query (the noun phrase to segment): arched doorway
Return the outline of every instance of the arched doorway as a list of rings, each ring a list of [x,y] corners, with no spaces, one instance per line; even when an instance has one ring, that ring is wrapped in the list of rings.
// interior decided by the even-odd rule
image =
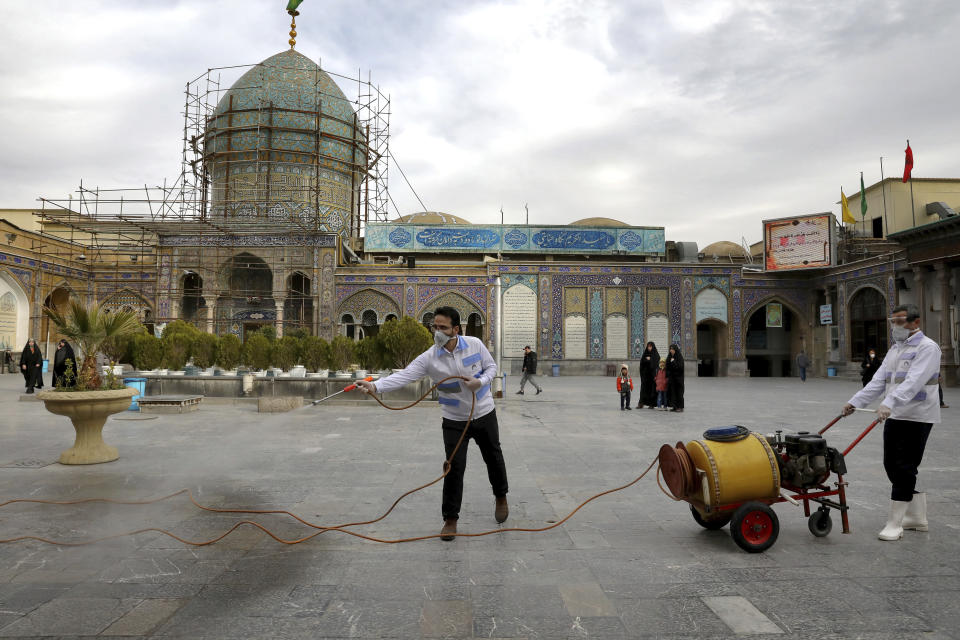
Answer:
[[[877,354],[881,356],[887,352],[887,335],[886,300],[882,293],[872,287],[865,287],[855,293],[850,303],[850,316],[851,356],[853,360],[859,361],[863,359],[870,348],[877,349]]]
[[[313,303],[310,293],[310,278],[300,272],[296,272],[288,278],[287,287],[287,295],[284,307],[284,316],[283,321],[285,329],[297,327],[305,328],[312,333]]]
[[[182,284],[181,319],[187,321],[195,321],[198,317],[198,312],[201,307],[205,306],[202,302],[203,281],[199,274],[193,272],[189,272],[183,277]]]
[[[716,377],[724,374],[721,364],[727,357],[727,324],[715,319],[709,319],[700,322],[697,326],[697,377]]]
[[[54,289],[44,300],[44,306],[62,313],[69,310],[71,294],[70,290],[62,286]],[[55,340],[59,337],[54,326],[44,313],[41,320],[41,335],[34,338],[48,345],[51,340]]]
[[[774,300],[757,308],[750,317],[747,324],[745,350],[748,369],[751,377],[788,377],[792,375],[793,361],[800,348],[800,335],[793,330],[798,318],[786,305]]]
[[[357,339],[357,328],[353,316],[350,314],[343,314],[340,319],[341,329],[341,334],[353,339]]]
[[[16,278],[3,270],[0,270],[0,351],[19,351],[26,343],[29,337],[29,301],[23,288],[18,282]],[[7,364],[0,360],[0,366]]]
[[[361,324],[362,330],[360,338],[367,337],[372,337],[378,335],[379,328],[377,315],[375,311],[368,309],[363,311],[361,318]]]
[[[478,338],[482,340],[483,336],[483,323],[480,314],[476,313],[471,313],[467,319],[466,330],[466,335]]]

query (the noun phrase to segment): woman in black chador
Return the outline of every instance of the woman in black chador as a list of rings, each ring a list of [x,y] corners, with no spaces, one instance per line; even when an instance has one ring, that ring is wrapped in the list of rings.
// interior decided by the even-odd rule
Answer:
[[[30,394],[34,393],[34,388],[43,388],[42,373],[42,368],[43,358],[34,340],[29,339],[21,355],[20,362],[21,372],[25,379],[26,393]]]
[[[683,358],[678,346],[675,344],[670,344],[665,367],[668,383],[667,394],[668,404],[673,412],[682,412],[684,408],[684,363]]]
[[[57,349],[54,358],[52,385],[56,387],[76,386],[78,373],[75,353],[72,348],[66,340],[62,339],[57,343]],[[67,360],[70,360],[70,370],[72,371],[69,381],[66,375],[67,367]]]
[[[862,382],[864,387],[871,381],[874,375],[879,368],[883,359],[877,355],[875,348],[870,348],[864,360],[861,364],[862,371],[861,376]]]
[[[655,378],[659,365],[660,357],[653,341],[647,343],[640,361],[639,370],[641,385],[638,404],[637,408],[641,408],[645,405],[650,409],[656,408],[656,399],[657,395],[655,383]]]

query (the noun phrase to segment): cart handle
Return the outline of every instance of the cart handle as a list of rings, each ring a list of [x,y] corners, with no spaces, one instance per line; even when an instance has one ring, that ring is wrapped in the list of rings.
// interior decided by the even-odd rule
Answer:
[[[822,429],[818,433],[818,435],[822,435],[824,433],[829,429],[836,423],[844,417],[842,414],[837,416]]]
[[[877,424],[882,421],[878,418],[871,423],[843,452],[844,458]]]

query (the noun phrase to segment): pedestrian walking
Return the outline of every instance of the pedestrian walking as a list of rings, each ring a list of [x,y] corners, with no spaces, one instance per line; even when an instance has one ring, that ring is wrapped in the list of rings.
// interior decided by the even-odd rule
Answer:
[[[665,360],[665,368],[668,384],[667,393],[668,403],[672,412],[683,412],[684,408],[684,361],[678,345],[671,344],[668,350],[668,354]]]
[[[661,360],[658,366],[658,370],[655,379],[657,398],[656,410],[667,410],[667,400],[668,382],[666,370],[666,360]]]
[[[936,388],[938,384],[941,355],[940,347],[920,330],[920,310],[915,304],[895,306],[889,321],[894,342],[872,380],[843,406],[841,415],[849,415],[857,408],[862,408],[883,396],[876,415],[884,424],[883,464],[892,486],[890,511],[886,524],[878,534],[879,540],[894,541],[902,537],[904,529],[927,531],[926,494],[916,492],[918,470],[932,426],[941,421],[940,410]]]
[[[802,348],[796,358],[796,361],[799,372],[799,375],[802,382],[805,382],[806,378],[806,370],[810,365],[810,361]]]
[[[640,379],[640,397],[637,408],[642,408],[646,405],[648,409],[654,409],[656,404],[656,396],[655,377],[660,359],[655,343],[651,341],[646,344],[645,349],[641,358],[639,367]]]
[[[629,375],[628,365],[624,364],[621,368],[620,374],[617,379],[616,383],[616,387],[620,397],[620,411],[631,410],[631,392],[633,389],[633,382]]]
[[[508,485],[505,463],[500,443],[498,422],[490,388],[497,371],[495,362],[481,339],[460,335],[460,314],[454,307],[442,306],[435,310],[432,326],[435,343],[405,368],[375,382],[359,381],[357,385],[367,393],[381,393],[397,389],[428,375],[435,382],[451,376],[463,376],[469,380],[450,380],[437,387],[439,394],[438,402],[443,413],[442,430],[446,456],[450,456],[465,429],[475,394],[474,414],[463,443],[450,463],[449,473],[444,477],[441,511],[444,523],[441,529],[441,540],[454,540],[462,501],[463,483],[469,439],[473,439],[480,449],[495,499],[495,520],[500,524],[508,518],[509,510],[507,501]]]
[[[520,383],[520,388],[517,394],[523,395],[525,384],[529,381],[537,390],[535,395],[539,395],[543,389],[532,379],[537,371],[537,355],[528,344],[524,349],[524,357],[522,367],[522,375]]]
[[[872,379],[882,363],[882,359],[877,357],[876,349],[870,348],[861,365],[862,372],[861,373],[862,386],[865,387]]]
[[[35,340],[30,338],[21,353],[20,364],[21,372],[25,381],[25,393],[30,394],[34,394],[34,387],[39,389],[43,387],[42,373],[42,367],[43,357],[40,352]]]

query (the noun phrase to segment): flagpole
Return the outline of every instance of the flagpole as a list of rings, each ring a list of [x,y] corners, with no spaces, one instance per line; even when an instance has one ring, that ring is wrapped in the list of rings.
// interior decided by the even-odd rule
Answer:
[[[881,181],[882,193],[883,197],[884,217],[884,230],[881,237],[885,237],[889,230],[887,218],[887,211],[885,193],[885,189],[883,167],[883,156],[880,157]]]
[[[916,227],[915,208],[913,189],[912,176],[912,171],[911,174],[910,180],[911,200],[911,207],[912,215],[913,227]],[[909,139],[907,139],[907,146],[910,147]]]

